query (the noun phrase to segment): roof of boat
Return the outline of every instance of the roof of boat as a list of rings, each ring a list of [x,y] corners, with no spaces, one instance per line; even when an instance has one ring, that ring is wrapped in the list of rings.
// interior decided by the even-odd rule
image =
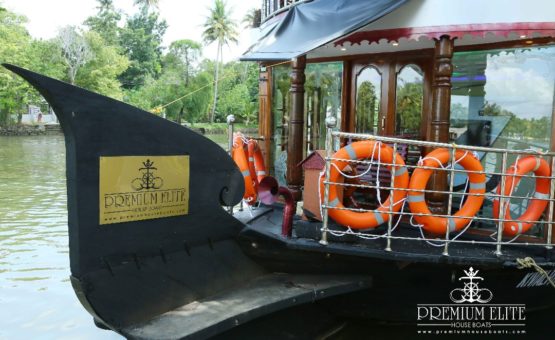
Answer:
[[[446,1],[442,0],[378,1],[381,6],[367,7],[368,2],[359,0],[345,0],[339,1],[317,0],[311,2],[301,3],[284,14],[266,22],[261,29],[261,38],[243,55],[242,60],[285,60],[305,54],[308,59],[329,58],[338,58],[349,55],[392,52],[432,48],[435,40],[445,34],[456,39],[455,45],[460,46],[499,42],[540,37],[555,37],[555,2],[548,0],[530,0],[525,3],[517,0],[456,0]]]

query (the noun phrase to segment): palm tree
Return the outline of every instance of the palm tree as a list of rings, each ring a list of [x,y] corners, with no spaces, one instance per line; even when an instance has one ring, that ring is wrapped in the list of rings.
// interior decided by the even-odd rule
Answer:
[[[241,22],[242,23],[244,24],[244,28],[246,29],[251,28],[256,28],[260,26],[260,19],[261,21],[260,14],[261,16],[260,11],[261,10],[253,8],[249,10],[248,10],[244,16]]]
[[[182,62],[185,69],[185,86],[188,87],[189,85],[189,80],[192,69],[192,64],[197,61],[200,56],[202,52],[202,48],[201,44],[195,41],[187,39],[183,39],[172,42],[169,49],[171,54],[177,58]]]
[[[224,44],[228,46],[230,42],[237,43],[237,36],[236,23],[230,18],[231,12],[226,8],[226,4],[224,0],[215,0],[213,8],[210,9],[210,15],[206,18],[206,22],[204,24],[204,30],[202,34],[204,42],[207,45],[217,41],[217,53],[215,69],[214,84],[214,100],[211,112],[210,122],[214,122],[218,91],[217,87],[219,74],[219,65],[222,54],[222,48]]]

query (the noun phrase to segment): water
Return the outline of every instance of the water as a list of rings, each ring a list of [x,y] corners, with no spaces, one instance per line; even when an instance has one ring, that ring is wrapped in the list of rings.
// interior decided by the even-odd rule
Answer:
[[[92,323],[92,319],[81,306],[74,294],[69,281],[69,266],[65,174],[65,148],[62,136],[38,136],[36,137],[0,137],[0,326],[0,338],[4,339],[100,339],[115,339],[120,337],[114,333],[97,329]]]
[[[65,149],[63,136],[50,136],[24,137],[0,137],[0,339],[122,339],[116,333],[99,329],[94,326],[92,318],[84,309],[78,301],[69,282],[69,259],[67,225],[65,170]],[[226,138],[220,135],[208,136],[221,145],[226,145]]]

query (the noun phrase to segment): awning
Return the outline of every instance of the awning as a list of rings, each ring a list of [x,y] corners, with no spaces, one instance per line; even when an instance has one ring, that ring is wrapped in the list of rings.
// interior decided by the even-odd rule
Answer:
[[[300,4],[290,9],[282,20],[276,25],[243,55],[240,59],[256,61],[269,60],[287,60],[299,56],[348,34],[374,21],[396,9],[409,0],[316,0]]]

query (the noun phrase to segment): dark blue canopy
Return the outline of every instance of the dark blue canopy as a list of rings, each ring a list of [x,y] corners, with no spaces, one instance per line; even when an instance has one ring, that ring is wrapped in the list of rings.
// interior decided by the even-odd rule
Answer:
[[[290,9],[282,20],[267,33],[239,59],[246,61],[251,60],[259,61],[266,60],[287,60],[304,54],[341,37],[351,33],[393,11],[409,0],[315,0],[300,4]]]

